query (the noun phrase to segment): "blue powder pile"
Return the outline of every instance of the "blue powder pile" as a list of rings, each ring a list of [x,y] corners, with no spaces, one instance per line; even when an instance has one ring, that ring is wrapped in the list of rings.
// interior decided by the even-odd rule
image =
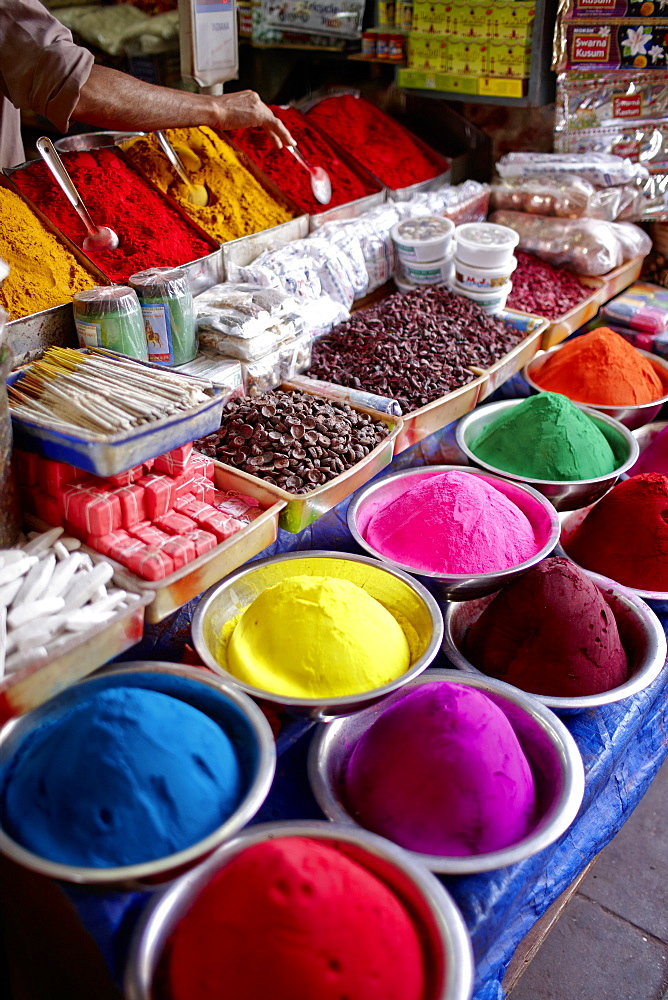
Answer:
[[[185,849],[214,831],[235,810],[243,792],[239,763],[229,738],[213,720],[191,705],[153,690],[119,686],[93,695],[59,718],[40,726],[23,742],[9,768],[2,795],[3,824],[7,833],[24,847],[52,861],[84,867],[112,867],[143,863]]]

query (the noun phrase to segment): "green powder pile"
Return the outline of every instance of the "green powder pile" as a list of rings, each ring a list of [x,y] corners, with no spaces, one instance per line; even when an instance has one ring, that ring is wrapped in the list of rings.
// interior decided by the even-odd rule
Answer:
[[[620,463],[603,433],[595,423],[566,397],[560,394],[544,392],[527,398],[505,412],[485,428],[469,445],[474,454],[489,465],[516,475],[536,479],[559,481],[591,479],[611,473]]]

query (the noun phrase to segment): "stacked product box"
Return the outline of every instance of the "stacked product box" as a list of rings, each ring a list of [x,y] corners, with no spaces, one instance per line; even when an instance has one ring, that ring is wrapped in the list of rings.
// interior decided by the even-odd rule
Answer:
[[[501,96],[521,97],[530,69],[535,4],[524,0],[508,0],[492,5],[485,5],[479,0],[464,2],[432,2],[418,0],[414,5],[413,24],[408,47],[408,69],[399,71],[399,84],[405,87]]]

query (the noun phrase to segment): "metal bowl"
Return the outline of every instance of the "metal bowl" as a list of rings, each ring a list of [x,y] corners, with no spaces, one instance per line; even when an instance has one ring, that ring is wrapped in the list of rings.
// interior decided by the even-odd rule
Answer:
[[[133,131],[102,130],[88,133],[84,133],[63,137],[54,142],[55,147],[61,152],[86,151],[112,145],[144,133]]]
[[[443,622],[439,607],[428,591],[407,574],[389,568],[368,557],[328,551],[290,552],[259,560],[233,573],[207,591],[197,607],[192,623],[192,637],[196,651],[208,667],[251,696],[288,710],[293,714],[323,721],[356,712],[401,687],[421,673],[438,654],[443,635]],[[421,647],[405,674],[386,685],[353,695],[336,697],[327,700],[293,698],[251,686],[233,676],[215,659],[217,637],[227,621],[236,616],[266,589],[291,577],[301,575],[322,575],[342,578],[359,585],[372,597],[376,597],[391,613],[398,612],[412,624],[419,637]]]
[[[532,694],[534,698],[559,714],[571,714],[622,700],[641,691],[656,679],[665,664],[667,648],[664,630],[656,615],[633,593],[603,576],[585,570],[586,575],[597,585],[614,614],[629,661],[629,677],[623,684],[598,694],[569,697]],[[487,676],[467,660],[462,650],[463,642],[468,631],[496,595],[492,595],[477,601],[450,604],[444,613],[445,631],[443,650],[449,659],[458,669],[480,676]]]
[[[537,491],[525,485],[512,483],[502,477],[465,466],[440,465],[420,467],[394,473],[361,489],[354,497],[348,508],[347,519],[349,529],[358,544],[377,559],[399,571],[409,573],[433,589],[441,600],[470,600],[496,591],[550,554],[558,542],[560,530],[558,517],[552,505]],[[520,508],[530,521],[541,544],[540,550],[529,559],[511,568],[491,573],[442,575],[417,571],[412,567],[395,562],[370,546],[364,535],[370,518],[377,510],[402,494],[419,479],[429,478],[450,471],[458,471],[482,478],[487,483],[495,487]]]
[[[200,861],[249,822],[264,802],[273,781],[276,761],[275,743],[267,720],[255,704],[241,692],[199,669],[163,662],[138,661],[125,664],[122,669],[101,672],[66,689],[39,707],[5,726],[0,733],[0,785],[4,784],[4,777],[14,755],[22,743],[38,726],[57,719],[94,692],[121,686],[148,688],[177,698],[200,710],[223,728],[234,744],[246,783],[246,793],[236,810],[223,824],[202,840],[179,852],[143,863],[120,867],[96,868],[78,867],[51,861],[29,851],[15,841],[0,826],[0,851],[17,863],[50,878],[73,883],[113,886],[124,889],[143,888],[171,879]],[[173,739],[177,746],[179,737],[175,731]]]
[[[569,513],[561,518],[562,534],[561,544],[558,548],[558,553],[569,559],[582,570],[590,575],[594,575],[592,571],[576,562],[564,548],[563,545],[584,520],[595,504],[591,504],[584,508]],[[664,614],[668,612],[668,592],[664,592],[645,590],[629,586],[618,581],[614,581],[615,584],[644,601],[655,611]]]
[[[638,456],[638,445],[630,430],[622,424],[603,413],[583,406],[578,407],[596,423],[610,444],[619,464],[615,471],[604,476],[583,480],[552,481],[519,476],[495,467],[483,461],[472,452],[469,445],[489,424],[507,410],[521,403],[523,399],[499,401],[479,407],[461,419],[456,429],[457,444],[472,464],[510,480],[531,485],[551,502],[558,511],[574,510],[592,503],[610,490],[619,477],[634,464]]]
[[[665,429],[668,425],[668,421],[657,421],[644,425],[633,432],[635,438],[639,447],[639,462],[644,452]],[[640,470],[636,470],[635,464],[628,472],[628,477],[639,474]]]
[[[130,948],[124,983],[124,996],[129,1000],[150,1000],[154,996],[152,984],[164,947],[178,923],[198,895],[218,872],[247,848],[272,839],[291,837],[307,837],[330,844],[382,880],[407,908],[419,930],[432,985],[425,1000],[470,1000],[473,981],[473,959],[469,936],[460,912],[440,882],[405,852],[385,839],[361,830],[320,821],[294,821],[262,824],[245,831],[216,852],[201,865],[179,879],[151,901],[136,930]]]
[[[572,398],[573,402],[605,414],[615,419],[631,430],[639,428],[652,421],[659,412],[664,403],[668,402],[668,362],[655,354],[636,348],[638,352],[651,362],[664,385],[666,393],[658,399],[644,404],[625,406],[612,406],[587,403],[583,404]],[[538,376],[542,367],[554,353],[562,349],[566,344],[560,344],[545,352],[541,352],[532,358],[522,371],[522,375],[533,391],[537,393],[545,390],[533,379]]]
[[[489,696],[506,714],[530,763],[536,786],[539,816],[532,832],[513,845],[493,852],[469,856],[445,856],[408,852],[414,859],[433,871],[443,874],[460,875],[484,872],[514,864],[536,854],[554,842],[570,825],[578,812],[584,793],[584,768],[578,747],[563,723],[548,709],[533,697],[506,683],[480,675],[464,674],[460,671],[434,669],[411,683],[408,687],[444,681],[479,689]],[[380,704],[348,718],[339,720],[317,730],[309,748],[308,773],[313,794],[328,818],[338,823],[347,823],[362,829],[348,810],[343,780],[347,763],[357,741],[384,711],[404,694],[405,690],[391,695]]]

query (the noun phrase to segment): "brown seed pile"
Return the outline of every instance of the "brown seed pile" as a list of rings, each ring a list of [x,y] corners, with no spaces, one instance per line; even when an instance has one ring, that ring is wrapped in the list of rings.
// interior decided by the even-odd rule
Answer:
[[[273,391],[255,397],[232,400],[225,405],[220,430],[194,443],[199,451],[295,494],[303,494],[331,480],[357,463],[372,451],[389,434],[386,424],[348,406],[297,391],[291,392]]]

